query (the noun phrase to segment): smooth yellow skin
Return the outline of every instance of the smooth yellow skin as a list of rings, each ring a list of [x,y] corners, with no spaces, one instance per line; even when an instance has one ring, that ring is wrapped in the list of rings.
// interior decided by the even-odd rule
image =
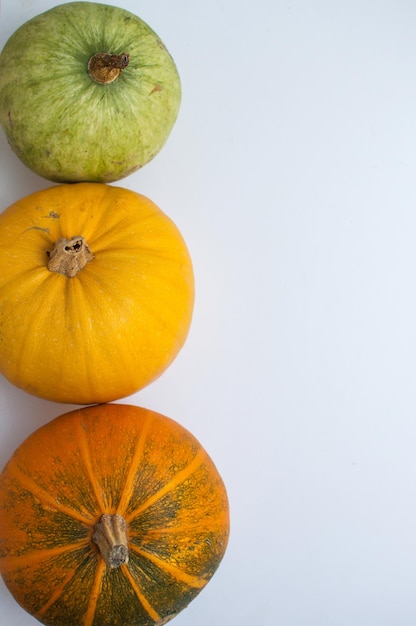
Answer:
[[[191,322],[194,297],[194,286],[192,264],[185,242],[174,223],[149,199],[132,191],[99,183],[80,183],[56,186],[21,199],[0,215],[0,372],[14,384],[32,394],[58,402],[85,404],[106,402],[128,396],[153,381],[167,368],[184,344]],[[48,253],[62,236],[68,239],[75,236],[84,237],[95,258],[72,278],[48,269]]]

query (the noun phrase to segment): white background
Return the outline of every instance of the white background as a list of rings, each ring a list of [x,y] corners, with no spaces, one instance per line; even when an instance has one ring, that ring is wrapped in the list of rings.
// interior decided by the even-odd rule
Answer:
[[[196,600],[172,622],[177,626],[413,626],[416,622],[416,295],[416,6],[413,0],[259,0],[250,3],[245,0],[125,0],[115,3],[138,14],[158,32],[173,55],[182,78],[183,98],[179,119],[166,146],[151,164],[118,184],[145,193],[173,218],[185,237],[194,262],[197,296],[193,325],[186,345],[170,369],[154,384],[126,400],[162,412],[191,429],[212,456],[228,488],[232,518],[232,531],[228,551],[214,578]],[[0,379],[0,462],[2,466],[24,438],[46,421],[73,407],[35,399]],[[0,134],[0,211],[23,195],[51,185],[24,168]],[[0,43],[29,18],[57,4],[48,0],[1,0]],[[0,590],[0,626],[34,626],[37,622],[17,606],[2,583]]]

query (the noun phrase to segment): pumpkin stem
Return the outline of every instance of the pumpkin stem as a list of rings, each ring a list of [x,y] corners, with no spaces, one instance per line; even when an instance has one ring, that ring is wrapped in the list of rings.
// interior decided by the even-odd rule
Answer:
[[[52,251],[48,252],[49,261],[47,266],[50,271],[54,271],[65,275],[69,277],[74,277],[80,270],[84,268],[86,264],[94,258],[84,238],[80,236],[71,239],[61,238],[56,242]]]
[[[127,541],[127,526],[126,522],[122,516],[118,514],[111,515],[109,514],[104,514],[97,523],[94,528],[94,532],[92,539],[98,546],[102,557],[109,568],[116,568],[127,563],[129,559]]]
[[[108,84],[116,80],[122,70],[126,68],[129,62],[130,55],[126,53],[119,54],[97,53],[89,59],[87,68],[89,76],[98,83],[103,84]]]

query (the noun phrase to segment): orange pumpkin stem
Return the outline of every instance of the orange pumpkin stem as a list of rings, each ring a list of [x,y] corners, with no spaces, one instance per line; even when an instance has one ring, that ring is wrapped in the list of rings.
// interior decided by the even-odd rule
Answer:
[[[123,517],[117,514],[112,515],[108,514],[104,514],[100,519],[95,526],[92,540],[98,545],[101,555],[105,562],[107,567],[112,568],[116,568],[127,563],[129,559],[127,541],[127,525]]]
[[[117,79],[122,69],[126,68],[129,62],[130,56],[126,53],[118,54],[120,55],[105,53],[97,53],[90,58],[87,67],[89,75],[94,81],[100,84],[108,84]]]
[[[47,266],[49,270],[64,274],[69,277],[74,277],[80,270],[84,268],[86,264],[94,258],[84,238],[81,236],[70,239],[62,238],[57,241],[52,251],[48,252],[49,261]]]

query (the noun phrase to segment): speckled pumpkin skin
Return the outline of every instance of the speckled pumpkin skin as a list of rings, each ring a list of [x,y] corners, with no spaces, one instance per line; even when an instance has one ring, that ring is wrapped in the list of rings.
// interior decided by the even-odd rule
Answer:
[[[59,626],[152,626],[164,624],[186,607],[208,582],[219,565],[227,545],[229,529],[229,511],[225,487],[212,461],[195,437],[176,422],[157,413],[137,407],[114,404],[84,408],[62,415],[33,433],[16,451],[0,475],[0,572],[8,588],[21,606],[44,624]],[[92,538],[95,525],[103,513],[122,515],[127,522],[130,562],[115,569],[107,568]]]

